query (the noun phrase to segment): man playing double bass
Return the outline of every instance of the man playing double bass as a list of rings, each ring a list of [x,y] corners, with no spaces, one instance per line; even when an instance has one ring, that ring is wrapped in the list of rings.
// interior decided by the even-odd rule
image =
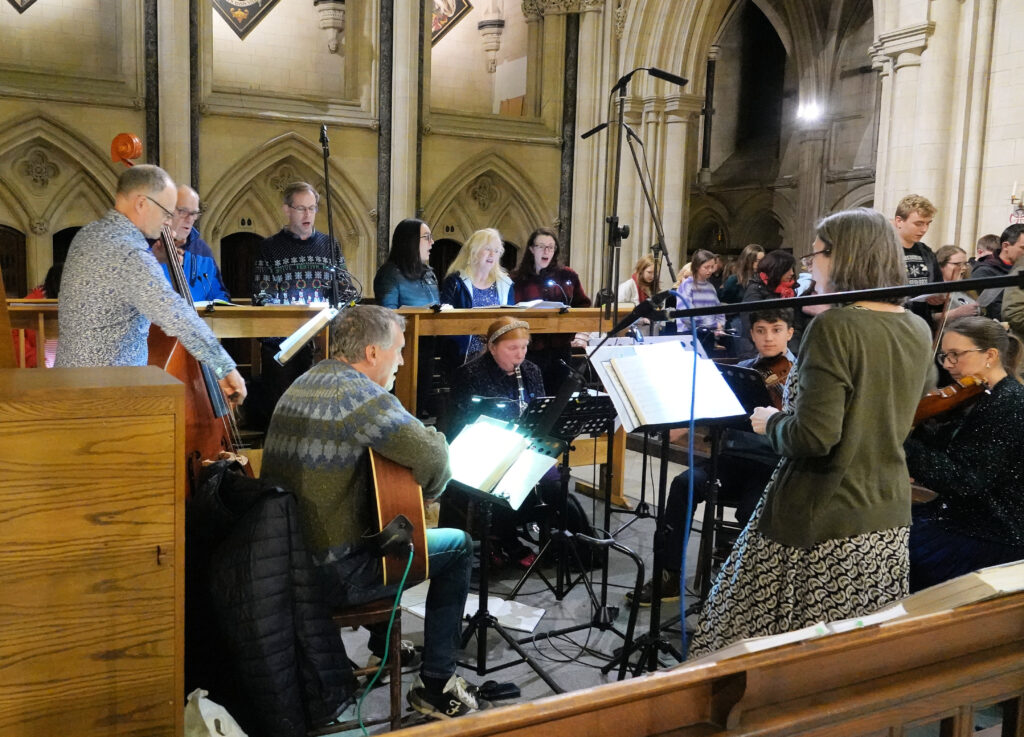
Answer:
[[[146,240],[159,238],[163,227],[172,220],[178,192],[172,179],[158,166],[139,165],[126,169],[119,178],[114,205],[101,219],[83,227],[72,241],[65,264],[59,299],[59,336],[56,363],[57,367],[134,366],[146,365],[148,357],[147,339],[151,321],[178,340],[196,359],[211,368],[231,406],[241,404],[246,394],[245,382],[213,333],[187,302],[171,288]]]

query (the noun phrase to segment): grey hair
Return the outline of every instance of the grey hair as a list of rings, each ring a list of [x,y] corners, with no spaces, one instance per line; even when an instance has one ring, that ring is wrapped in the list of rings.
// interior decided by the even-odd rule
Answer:
[[[159,193],[174,184],[167,172],[155,165],[141,164],[126,168],[118,178],[116,195],[125,195],[138,192],[149,194]]]
[[[282,193],[283,199],[283,203],[287,205],[291,205],[295,195],[301,192],[307,192],[313,195],[317,204],[319,203],[320,195],[311,184],[299,181],[286,185]]]
[[[829,251],[831,259],[828,285],[822,285],[830,292],[836,292],[905,285],[907,280],[903,251],[893,224],[879,212],[865,208],[856,208],[835,213],[821,220],[816,229],[817,236]],[[903,298],[893,298],[886,301],[898,304],[903,303]]]
[[[392,325],[403,331],[405,327],[405,317],[390,309],[375,305],[357,305],[343,310],[330,324],[330,355],[351,364],[365,360],[367,346],[374,345],[389,349],[393,345]]]

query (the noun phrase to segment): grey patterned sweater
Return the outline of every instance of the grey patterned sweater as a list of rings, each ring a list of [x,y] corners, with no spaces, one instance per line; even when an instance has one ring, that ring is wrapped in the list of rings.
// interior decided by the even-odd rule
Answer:
[[[151,322],[157,324],[169,335],[176,337],[195,358],[206,363],[220,379],[236,367],[209,328],[192,307],[172,289],[141,231],[124,215],[112,209],[99,220],[83,227],[73,239],[64,268],[59,299],[59,336],[56,363],[58,367],[117,366],[145,366],[148,359],[147,338]]]
[[[368,447],[411,470],[427,499],[439,496],[450,478],[447,444],[443,435],[411,416],[397,399],[359,371],[338,360],[325,359],[301,376],[288,388],[276,406],[265,441],[261,478],[296,494],[310,550],[316,555],[339,545],[355,542],[364,532],[377,530],[373,496],[371,491]]]

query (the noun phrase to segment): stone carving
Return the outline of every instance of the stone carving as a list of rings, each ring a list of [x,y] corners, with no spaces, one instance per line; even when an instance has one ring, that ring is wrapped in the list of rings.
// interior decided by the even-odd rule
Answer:
[[[303,179],[290,164],[283,164],[277,168],[276,173],[270,176],[268,180],[269,185],[277,192],[282,192],[288,184],[299,181]]]
[[[41,219],[31,221],[30,229],[33,234],[41,236],[48,232],[48,223]]]
[[[337,54],[343,40],[343,34],[345,26],[345,0],[314,0],[314,5],[319,15],[319,27],[327,32],[329,53]]]
[[[623,0],[616,8],[614,12],[614,34],[617,39],[621,39],[623,35],[625,26],[627,11],[625,0]]]
[[[59,175],[60,169],[49,157],[44,149],[36,148],[31,150],[25,158],[18,162],[17,169],[30,183],[34,189],[42,191],[47,188],[51,180]]]
[[[579,13],[602,9],[607,0],[522,0],[522,11],[528,22],[538,20],[545,15],[551,15]]]
[[[481,211],[486,212],[497,199],[499,194],[499,191],[493,178],[485,174],[479,176],[470,187],[470,195],[477,204]]]

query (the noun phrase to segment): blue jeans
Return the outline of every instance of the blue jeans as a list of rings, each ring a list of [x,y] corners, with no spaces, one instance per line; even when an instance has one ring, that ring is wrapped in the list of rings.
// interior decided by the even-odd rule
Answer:
[[[439,528],[426,530],[430,579],[425,610],[422,675],[445,680],[455,672],[458,652],[461,648],[461,625],[470,583],[472,560],[472,542],[467,532],[454,529]],[[381,558],[348,543],[329,550],[322,559],[316,560],[327,603],[333,607],[344,608],[383,598],[395,598],[399,584],[382,585]],[[384,652],[383,630],[375,630],[371,634],[370,650],[377,653]]]

